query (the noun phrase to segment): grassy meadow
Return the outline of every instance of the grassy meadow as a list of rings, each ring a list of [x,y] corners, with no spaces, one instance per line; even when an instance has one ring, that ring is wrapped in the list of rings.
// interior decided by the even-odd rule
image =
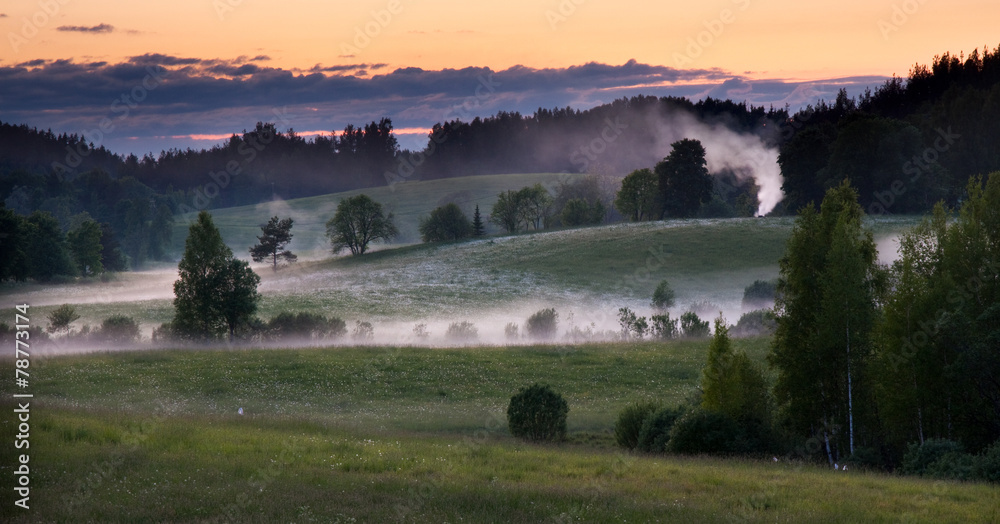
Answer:
[[[558,346],[442,348],[323,348],[305,349],[161,350],[55,357],[33,362],[34,394],[31,417],[32,511],[4,516],[7,522],[670,522],[988,522],[1000,519],[1000,499],[995,486],[909,479],[864,472],[836,472],[796,460],[694,458],[624,453],[614,448],[611,430],[618,410],[631,401],[648,398],[677,403],[696,387],[707,341]],[[550,383],[570,403],[568,443],[531,445],[509,437],[504,418],[505,403],[518,388],[536,381]],[[735,343],[758,361],[767,350],[768,339],[742,339]],[[4,464],[11,464],[12,446],[3,446]],[[4,438],[14,439],[10,422],[3,427]],[[4,493],[4,512],[10,509],[9,493]]]

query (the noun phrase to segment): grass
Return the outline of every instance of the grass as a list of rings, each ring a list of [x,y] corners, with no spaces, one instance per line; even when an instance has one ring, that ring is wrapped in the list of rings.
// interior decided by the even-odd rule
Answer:
[[[31,428],[32,510],[16,514],[6,489],[2,499],[4,522],[263,522],[676,522],[985,522],[1000,519],[1000,503],[995,486],[929,481],[862,472],[836,472],[802,463],[625,454],[610,446],[610,431],[617,410],[637,397],[678,401],[696,385],[707,342],[682,341],[665,344],[604,344],[448,350],[420,348],[332,348],[279,350],[151,351],[50,358],[33,362]],[[535,381],[549,382],[570,404],[570,443],[529,445],[507,436],[502,410],[517,388]],[[767,349],[767,339],[736,341],[757,360]],[[13,447],[2,446],[3,464],[12,464]],[[14,427],[4,416],[4,440],[11,441]],[[2,411],[12,413],[7,394]]]
[[[397,242],[406,243],[419,242],[418,223],[436,207],[452,202],[458,204],[471,220],[475,205],[479,204],[484,221],[500,192],[540,183],[554,192],[560,183],[583,175],[556,173],[529,173],[474,176],[425,181],[402,182],[391,186],[376,187],[298,199],[211,210],[214,220],[229,245],[238,253],[243,253],[256,242],[256,235],[260,234],[259,225],[275,214],[294,217],[293,241],[289,248],[295,251],[327,251],[330,243],[325,237],[325,224],[334,214],[341,199],[364,193],[380,203],[395,215],[395,222],[400,232]],[[195,219],[195,213],[177,216],[173,234],[173,250],[178,254],[182,252],[189,224]]]

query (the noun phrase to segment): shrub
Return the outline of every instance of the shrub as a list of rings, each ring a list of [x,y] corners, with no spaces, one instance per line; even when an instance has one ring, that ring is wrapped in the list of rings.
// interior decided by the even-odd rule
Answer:
[[[675,453],[686,454],[727,454],[742,451],[742,442],[745,437],[736,421],[732,418],[723,414],[697,408],[680,417],[674,424],[667,442],[667,450]]]
[[[687,338],[704,338],[709,336],[709,322],[701,320],[696,313],[690,311],[681,315],[680,322],[682,335]]]
[[[734,336],[746,336],[769,335],[774,333],[776,326],[776,321],[773,311],[766,309],[760,309],[742,314],[733,331]]]
[[[743,309],[758,309],[771,307],[774,303],[775,299],[776,287],[776,283],[761,280],[757,280],[745,289],[742,301]]]
[[[627,339],[631,338],[642,339],[648,330],[648,325],[645,317],[638,317],[633,311],[626,307],[621,307],[618,312],[619,322],[621,329],[622,338]]]
[[[669,313],[654,315],[651,316],[652,327],[651,330],[652,334],[655,338],[663,340],[677,338],[679,333],[678,326],[678,319],[671,319]]]
[[[628,449],[634,449],[638,446],[640,432],[646,419],[651,415],[660,409],[660,404],[656,402],[638,402],[628,406],[621,411],[616,422],[614,431],[616,442],[619,446]]]
[[[931,465],[946,455],[958,453],[964,453],[964,448],[961,443],[946,439],[926,439],[922,445],[916,442],[909,444],[908,449],[903,459],[901,471],[905,474],[922,476],[926,474]]]
[[[510,322],[505,325],[504,332],[507,340],[517,340],[519,337],[519,333],[518,324]]]
[[[978,457],[975,473],[975,478],[979,480],[1000,484],[1000,440],[998,440],[983,451]]]
[[[373,325],[366,321],[356,321],[355,328],[352,334],[353,339],[361,341],[374,339],[374,332]]]
[[[429,333],[427,329],[427,325],[424,323],[419,323],[414,326],[413,331],[414,336],[418,339],[423,340],[427,339],[429,337]]]
[[[98,334],[98,338],[104,341],[117,344],[124,344],[134,342],[140,337],[140,331],[138,323],[132,318],[124,315],[114,315],[105,319],[102,323]]]
[[[46,330],[50,333],[56,333],[62,331],[69,331],[71,323],[81,318],[75,311],[74,307],[67,304],[63,304],[48,314],[49,326]]]
[[[854,453],[847,458],[845,462],[853,468],[877,471],[886,469],[886,463],[883,457],[876,448],[866,447],[859,446],[855,448]]]
[[[446,337],[450,340],[462,342],[468,342],[478,340],[478,330],[474,324],[468,321],[452,322],[446,331]]]
[[[951,451],[945,453],[927,467],[924,473],[925,476],[934,478],[960,480],[969,480],[975,477],[977,465],[976,457],[970,454],[956,451]]]
[[[672,408],[662,408],[658,410],[646,417],[639,432],[637,446],[640,451],[651,452],[662,452],[666,450],[666,444],[669,439],[670,432],[676,422],[685,412],[684,407],[681,406]]]
[[[336,317],[327,318],[318,314],[303,312],[296,313],[282,312],[270,320],[266,326],[266,330],[272,338],[277,339],[296,337],[302,337],[308,339],[329,337],[334,338],[346,335],[346,324],[343,320]]]
[[[527,388],[523,388],[511,398],[507,411],[508,426],[511,434],[516,437],[533,441],[550,440],[561,440],[565,438],[566,432],[566,419],[569,409],[566,402],[561,395],[555,392],[547,385],[535,384]]]
[[[550,308],[540,310],[533,314],[527,319],[526,328],[528,335],[533,338],[540,339],[551,339],[555,337],[557,331],[558,315],[554,308]]]
[[[662,311],[673,307],[675,303],[675,292],[670,286],[667,280],[662,280],[655,289],[652,298],[652,306],[657,309]]]

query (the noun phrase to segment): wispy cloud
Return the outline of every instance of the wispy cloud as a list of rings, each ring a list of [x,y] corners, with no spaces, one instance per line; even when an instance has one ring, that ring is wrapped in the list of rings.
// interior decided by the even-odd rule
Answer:
[[[110,33],[116,31],[113,25],[103,23],[95,26],[81,26],[65,25],[57,27],[57,31],[68,32],[77,32],[98,34],[105,33]]]

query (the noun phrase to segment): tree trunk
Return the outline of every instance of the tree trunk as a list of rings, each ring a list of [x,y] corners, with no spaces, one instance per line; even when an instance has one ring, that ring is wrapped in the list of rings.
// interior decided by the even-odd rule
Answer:
[[[849,444],[850,454],[854,455],[854,430],[852,392],[851,362],[850,359],[850,338],[849,319],[846,325],[846,332],[847,338],[846,342],[847,346],[847,367],[848,389],[849,424]]]

